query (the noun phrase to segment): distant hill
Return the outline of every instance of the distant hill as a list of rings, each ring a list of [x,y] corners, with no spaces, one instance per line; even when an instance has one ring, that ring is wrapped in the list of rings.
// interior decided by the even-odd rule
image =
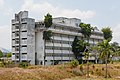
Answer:
[[[9,53],[10,51],[4,48],[0,47],[0,50],[4,53]]]

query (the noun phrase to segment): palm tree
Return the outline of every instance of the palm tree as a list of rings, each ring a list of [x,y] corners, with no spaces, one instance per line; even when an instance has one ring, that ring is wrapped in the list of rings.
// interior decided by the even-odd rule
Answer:
[[[51,40],[51,36],[53,35],[52,31],[48,30],[50,31],[47,31],[48,28],[52,26],[53,22],[52,24],[52,15],[51,15],[48,13],[45,17],[44,15],[44,19],[45,29],[43,33],[44,45],[45,47],[46,41],[47,40]],[[45,56],[46,58],[45,48],[44,50],[44,66],[45,64]]]
[[[44,20],[45,27],[47,28],[51,27],[52,23],[52,14],[51,16],[48,12],[46,16],[43,17],[45,17]]]
[[[107,63],[109,62],[107,62],[110,57],[111,51],[111,47],[112,49],[111,45],[110,45],[108,40],[104,40],[103,42],[99,43],[98,44],[99,50],[100,48],[100,53],[99,57],[102,59],[105,59],[106,69],[105,79],[106,78],[107,78],[108,71],[107,68]]]

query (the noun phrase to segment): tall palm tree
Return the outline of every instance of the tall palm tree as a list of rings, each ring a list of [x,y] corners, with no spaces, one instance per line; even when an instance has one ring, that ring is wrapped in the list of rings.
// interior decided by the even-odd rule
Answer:
[[[111,45],[110,45],[108,40],[104,40],[103,42],[99,43],[98,44],[99,50],[100,48],[100,53],[99,57],[102,59],[105,59],[106,69],[105,78],[109,77],[107,76],[108,72],[107,67],[108,60],[110,57],[111,51],[111,47],[112,49]]]
[[[51,40],[51,37],[53,33],[51,33],[53,32],[49,30],[48,32],[48,28],[52,26],[53,22],[52,24],[52,15],[48,13],[46,13],[48,14],[44,16],[44,21],[45,27],[44,25],[45,28],[43,33],[44,45],[45,46],[47,40]],[[46,58],[45,48],[44,50],[44,66],[45,64],[45,56]]]

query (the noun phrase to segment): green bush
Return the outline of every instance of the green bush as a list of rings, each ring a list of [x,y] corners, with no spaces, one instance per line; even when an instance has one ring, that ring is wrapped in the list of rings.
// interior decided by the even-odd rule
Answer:
[[[20,62],[19,65],[20,68],[27,68],[29,65],[29,63],[27,62]]]
[[[2,60],[1,62],[0,60],[0,67],[7,67],[8,68],[13,66],[14,65],[12,61],[6,61]]]
[[[78,66],[79,64],[78,60],[74,60],[70,62],[72,68],[74,68]]]

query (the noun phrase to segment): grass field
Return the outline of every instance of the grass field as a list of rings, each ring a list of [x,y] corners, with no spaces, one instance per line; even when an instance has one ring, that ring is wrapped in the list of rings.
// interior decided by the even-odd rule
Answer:
[[[80,66],[75,67],[77,68],[72,68],[69,64],[65,64],[63,65],[47,66],[29,66],[26,68],[25,69],[23,68],[13,67],[15,68],[5,68],[1,67],[0,70],[0,80],[106,80],[104,77],[105,75],[105,64],[91,64],[90,66],[90,70],[89,72],[90,78],[87,78],[86,75],[86,66],[87,65],[83,64],[83,68],[81,71]],[[120,61],[119,63],[109,64],[108,65],[108,74],[109,78],[107,80],[120,80]]]

